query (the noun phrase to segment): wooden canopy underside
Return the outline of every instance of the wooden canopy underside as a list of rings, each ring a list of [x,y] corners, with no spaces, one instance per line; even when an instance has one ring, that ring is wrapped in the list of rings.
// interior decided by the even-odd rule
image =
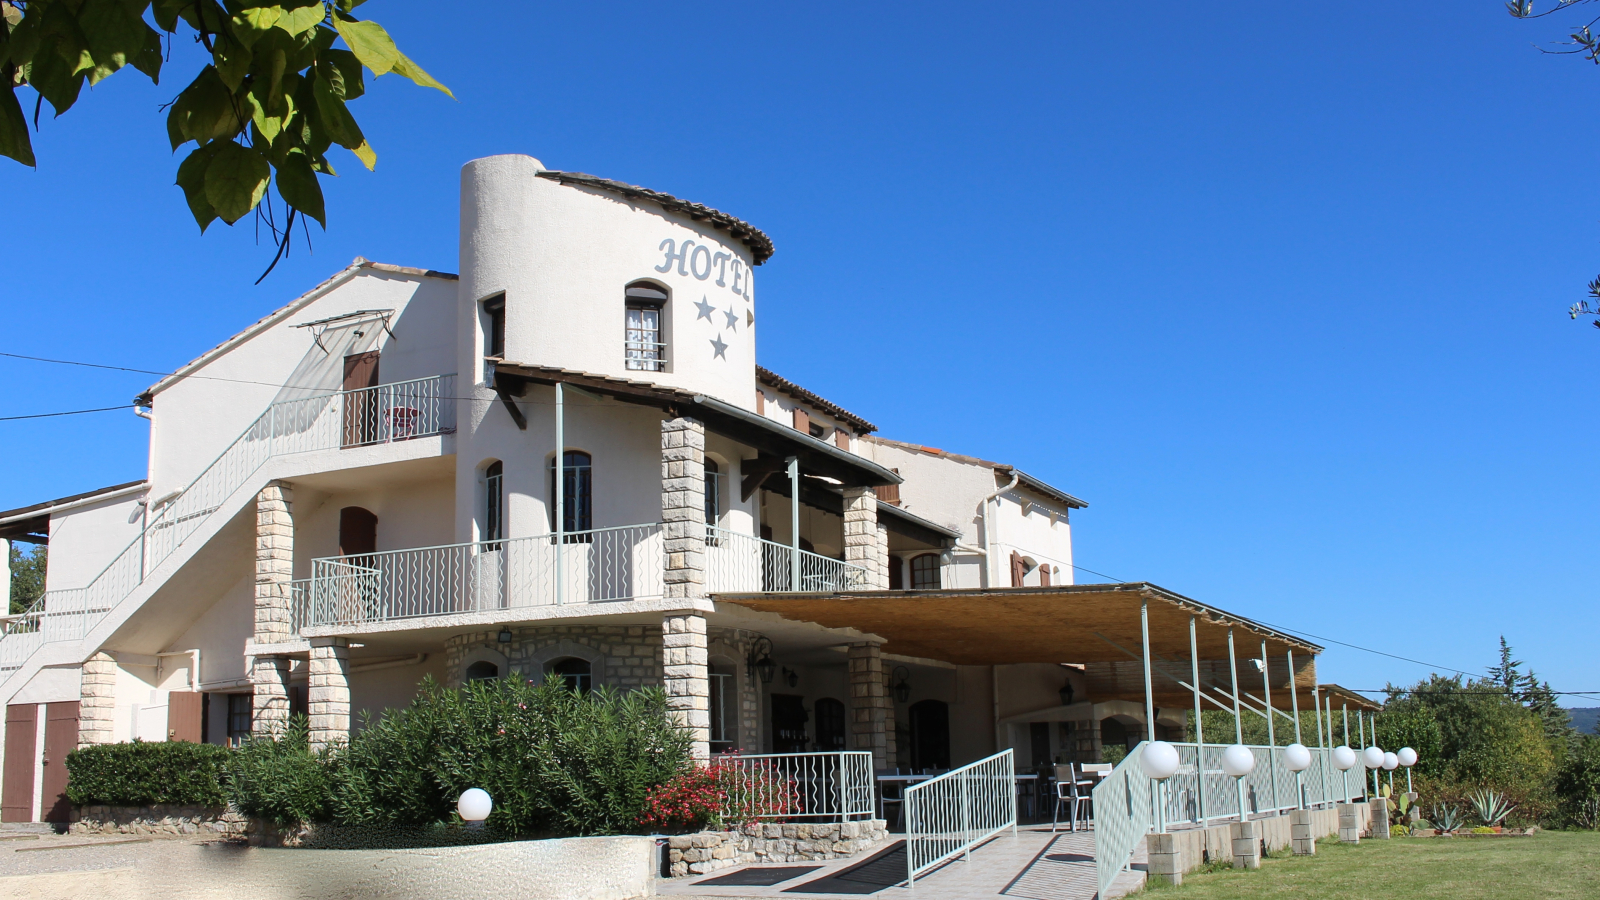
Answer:
[[[1144,679],[1141,655],[1141,604],[1148,609],[1154,697],[1160,707],[1193,707],[1189,621],[1194,620],[1206,709],[1232,705],[1228,637],[1233,632],[1239,684],[1245,705],[1259,705],[1264,693],[1262,672],[1248,660],[1260,657],[1265,640],[1273,706],[1287,710],[1291,704],[1288,652],[1294,652],[1294,681],[1301,709],[1311,709],[1311,689],[1316,685],[1315,656],[1323,648],[1146,583],[993,589],[792,594],[713,594],[716,601],[833,628],[847,628],[883,637],[885,653],[938,660],[958,665],[998,665],[1024,663],[1083,664],[1093,700],[1120,699],[1144,702]]]

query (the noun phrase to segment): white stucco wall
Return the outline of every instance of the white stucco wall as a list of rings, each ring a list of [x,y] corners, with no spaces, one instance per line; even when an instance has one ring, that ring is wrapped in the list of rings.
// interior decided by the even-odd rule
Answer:
[[[61,512],[51,516],[49,553],[46,580],[47,590],[84,587],[137,538],[143,526],[143,507],[138,504],[144,495],[134,494]]]

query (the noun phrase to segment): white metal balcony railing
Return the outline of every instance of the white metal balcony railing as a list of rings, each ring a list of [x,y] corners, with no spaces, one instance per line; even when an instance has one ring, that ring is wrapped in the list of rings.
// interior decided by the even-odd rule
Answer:
[[[874,779],[871,753],[864,750],[811,753],[732,755],[716,758],[712,763],[719,787],[725,792],[721,812],[725,823],[740,824],[766,819],[793,821],[846,821],[872,818],[874,811]]]
[[[627,340],[625,344],[626,369],[630,370],[653,371],[663,371],[666,363],[666,344],[659,342]]]
[[[291,616],[297,627],[347,625],[462,613],[568,604],[660,598],[663,594],[665,561],[660,523],[654,523],[570,532],[558,546],[554,534],[501,540],[399,550],[313,560],[309,588],[297,595],[297,608]],[[557,566],[562,568],[558,590]]]
[[[869,582],[869,574],[865,568],[747,534],[708,526],[706,558],[708,591],[736,593],[755,592],[832,592],[864,589]],[[798,582],[795,577],[795,556],[799,553]]]
[[[1226,745],[1208,743],[1203,747],[1203,765],[1196,766],[1202,748],[1194,743],[1173,743],[1179,754],[1178,772],[1159,787],[1138,766],[1145,744],[1138,744],[1093,791],[1096,866],[1100,896],[1105,896],[1116,876],[1128,865],[1139,842],[1157,826],[1157,812],[1169,827],[1179,822],[1203,826],[1225,820],[1237,821],[1240,815],[1240,786],[1223,771],[1221,764]],[[1313,764],[1298,778],[1286,768],[1284,747],[1250,746],[1257,764],[1243,780],[1246,815],[1272,815],[1301,807],[1300,793],[1308,809],[1348,801],[1365,794],[1366,769],[1360,761],[1346,773],[1333,768],[1330,749],[1310,748]]]
[[[8,622],[0,636],[0,672],[18,669],[42,644],[83,639],[102,617],[143,583],[147,573],[169,558],[247,479],[272,457],[400,441],[454,432],[455,426],[454,375],[443,375],[273,403],[184,489],[152,505],[142,532],[84,587],[46,592],[23,614]]]
[[[904,793],[908,884],[914,886],[915,878],[947,860],[970,853],[973,848],[1009,827],[1015,835],[1017,820],[1017,802],[1013,750],[1009,749],[931,779],[908,786]]]

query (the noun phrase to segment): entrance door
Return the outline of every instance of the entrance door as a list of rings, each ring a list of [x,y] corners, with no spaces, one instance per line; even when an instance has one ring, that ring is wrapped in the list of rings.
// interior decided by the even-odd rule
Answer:
[[[38,706],[34,704],[7,705],[5,728],[5,751],[3,783],[0,787],[0,822],[31,822],[33,818],[33,795],[35,766],[37,747],[37,720]]]
[[[373,443],[379,440],[380,434],[379,418],[381,413],[377,389],[372,389],[378,384],[379,366],[379,352],[373,351],[345,357],[342,389],[347,392],[344,396],[344,446],[355,446]]]
[[[912,767],[916,769],[950,769],[950,741],[947,703],[936,700],[923,700],[910,706],[912,754]]]
[[[47,703],[42,778],[42,821],[57,823],[70,821],[72,807],[65,794],[68,782],[67,755],[77,747],[79,723],[79,701]]]
[[[175,692],[168,693],[168,741],[203,742],[203,706],[204,694],[197,692]]]
[[[806,752],[807,746],[806,725],[809,717],[803,706],[802,696],[775,694],[770,696],[771,705],[771,724],[773,739],[773,753],[797,753]]]

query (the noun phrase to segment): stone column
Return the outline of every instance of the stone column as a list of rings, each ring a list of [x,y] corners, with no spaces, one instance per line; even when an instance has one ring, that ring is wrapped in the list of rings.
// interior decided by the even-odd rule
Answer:
[[[1388,815],[1387,798],[1379,796],[1373,798],[1369,801],[1370,811],[1369,819],[1370,825],[1369,833],[1372,838],[1379,839],[1389,839],[1391,835]]]
[[[1340,842],[1354,844],[1359,842],[1362,829],[1359,804],[1351,803],[1341,803],[1337,805],[1338,813],[1338,837]]]
[[[260,643],[279,643],[291,637],[290,583],[293,578],[293,552],[292,489],[282,482],[274,481],[265,486],[256,497],[255,616],[255,640]]]
[[[851,644],[848,653],[851,694],[851,732],[854,738],[852,750],[872,751],[874,769],[892,768],[896,757],[894,710],[888,690],[887,676],[879,644],[871,642]]]
[[[252,714],[252,735],[259,737],[274,737],[286,731],[289,717],[288,681],[290,669],[290,658],[278,656],[257,656],[254,660],[251,676],[253,687]]]
[[[692,758],[702,763],[709,762],[710,719],[709,710],[710,692],[706,621],[699,613],[686,611],[666,614],[663,624],[663,677],[668,706],[679,723],[692,731]]]
[[[1149,878],[1156,879],[1175,885],[1182,885],[1184,870],[1182,854],[1177,844],[1178,835],[1173,833],[1151,834],[1147,836],[1147,873]]]
[[[319,638],[312,641],[309,664],[309,684],[307,698],[310,746],[314,749],[348,740],[350,723],[350,693],[348,684],[349,664],[348,642],[341,638]]]
[[[1247,821],[1231,824],[1230,831],[1233,859],[1233,867],[1237,869],[1259,869],[1261,843],[1258,835],[1256,822]]]
[[[1316,842],[1313,826],[1313,812],[1309,810],[1291,810],[1290,816],[1291,840],[1292,850],[1295,855],[1316,855]]]
[[[889,566],[894,565],[901,565],[899,560],[891,558],[888,548],[888,530],[881,522],[876,525],[876,533],[878,560],[878,578],[877,585],[878,589],[887,590],[890,583]]]
[[[702,598],[706,592],[706,531],[704,493],[704,425],[697,420],[686,418],[664,419],[661,425],[661,454],[662,465],[661,498],[665,558],[664,597],[677,599]]]
[[[880,548],[880,535],[877,519],[876,494],[872,487],[844,487],[843,491],[843,533],[845,562],[861,567],[867,571],[867,580],[862,589],[887,589],[885,562],[886,552],[886,529],[881,535],[885,546]]]
[[[97,652],[82,665],[80,695],[80,713],[78,739],[80,747],[113,743],[113,720],[115,709],[116,661],[105,652]]]

